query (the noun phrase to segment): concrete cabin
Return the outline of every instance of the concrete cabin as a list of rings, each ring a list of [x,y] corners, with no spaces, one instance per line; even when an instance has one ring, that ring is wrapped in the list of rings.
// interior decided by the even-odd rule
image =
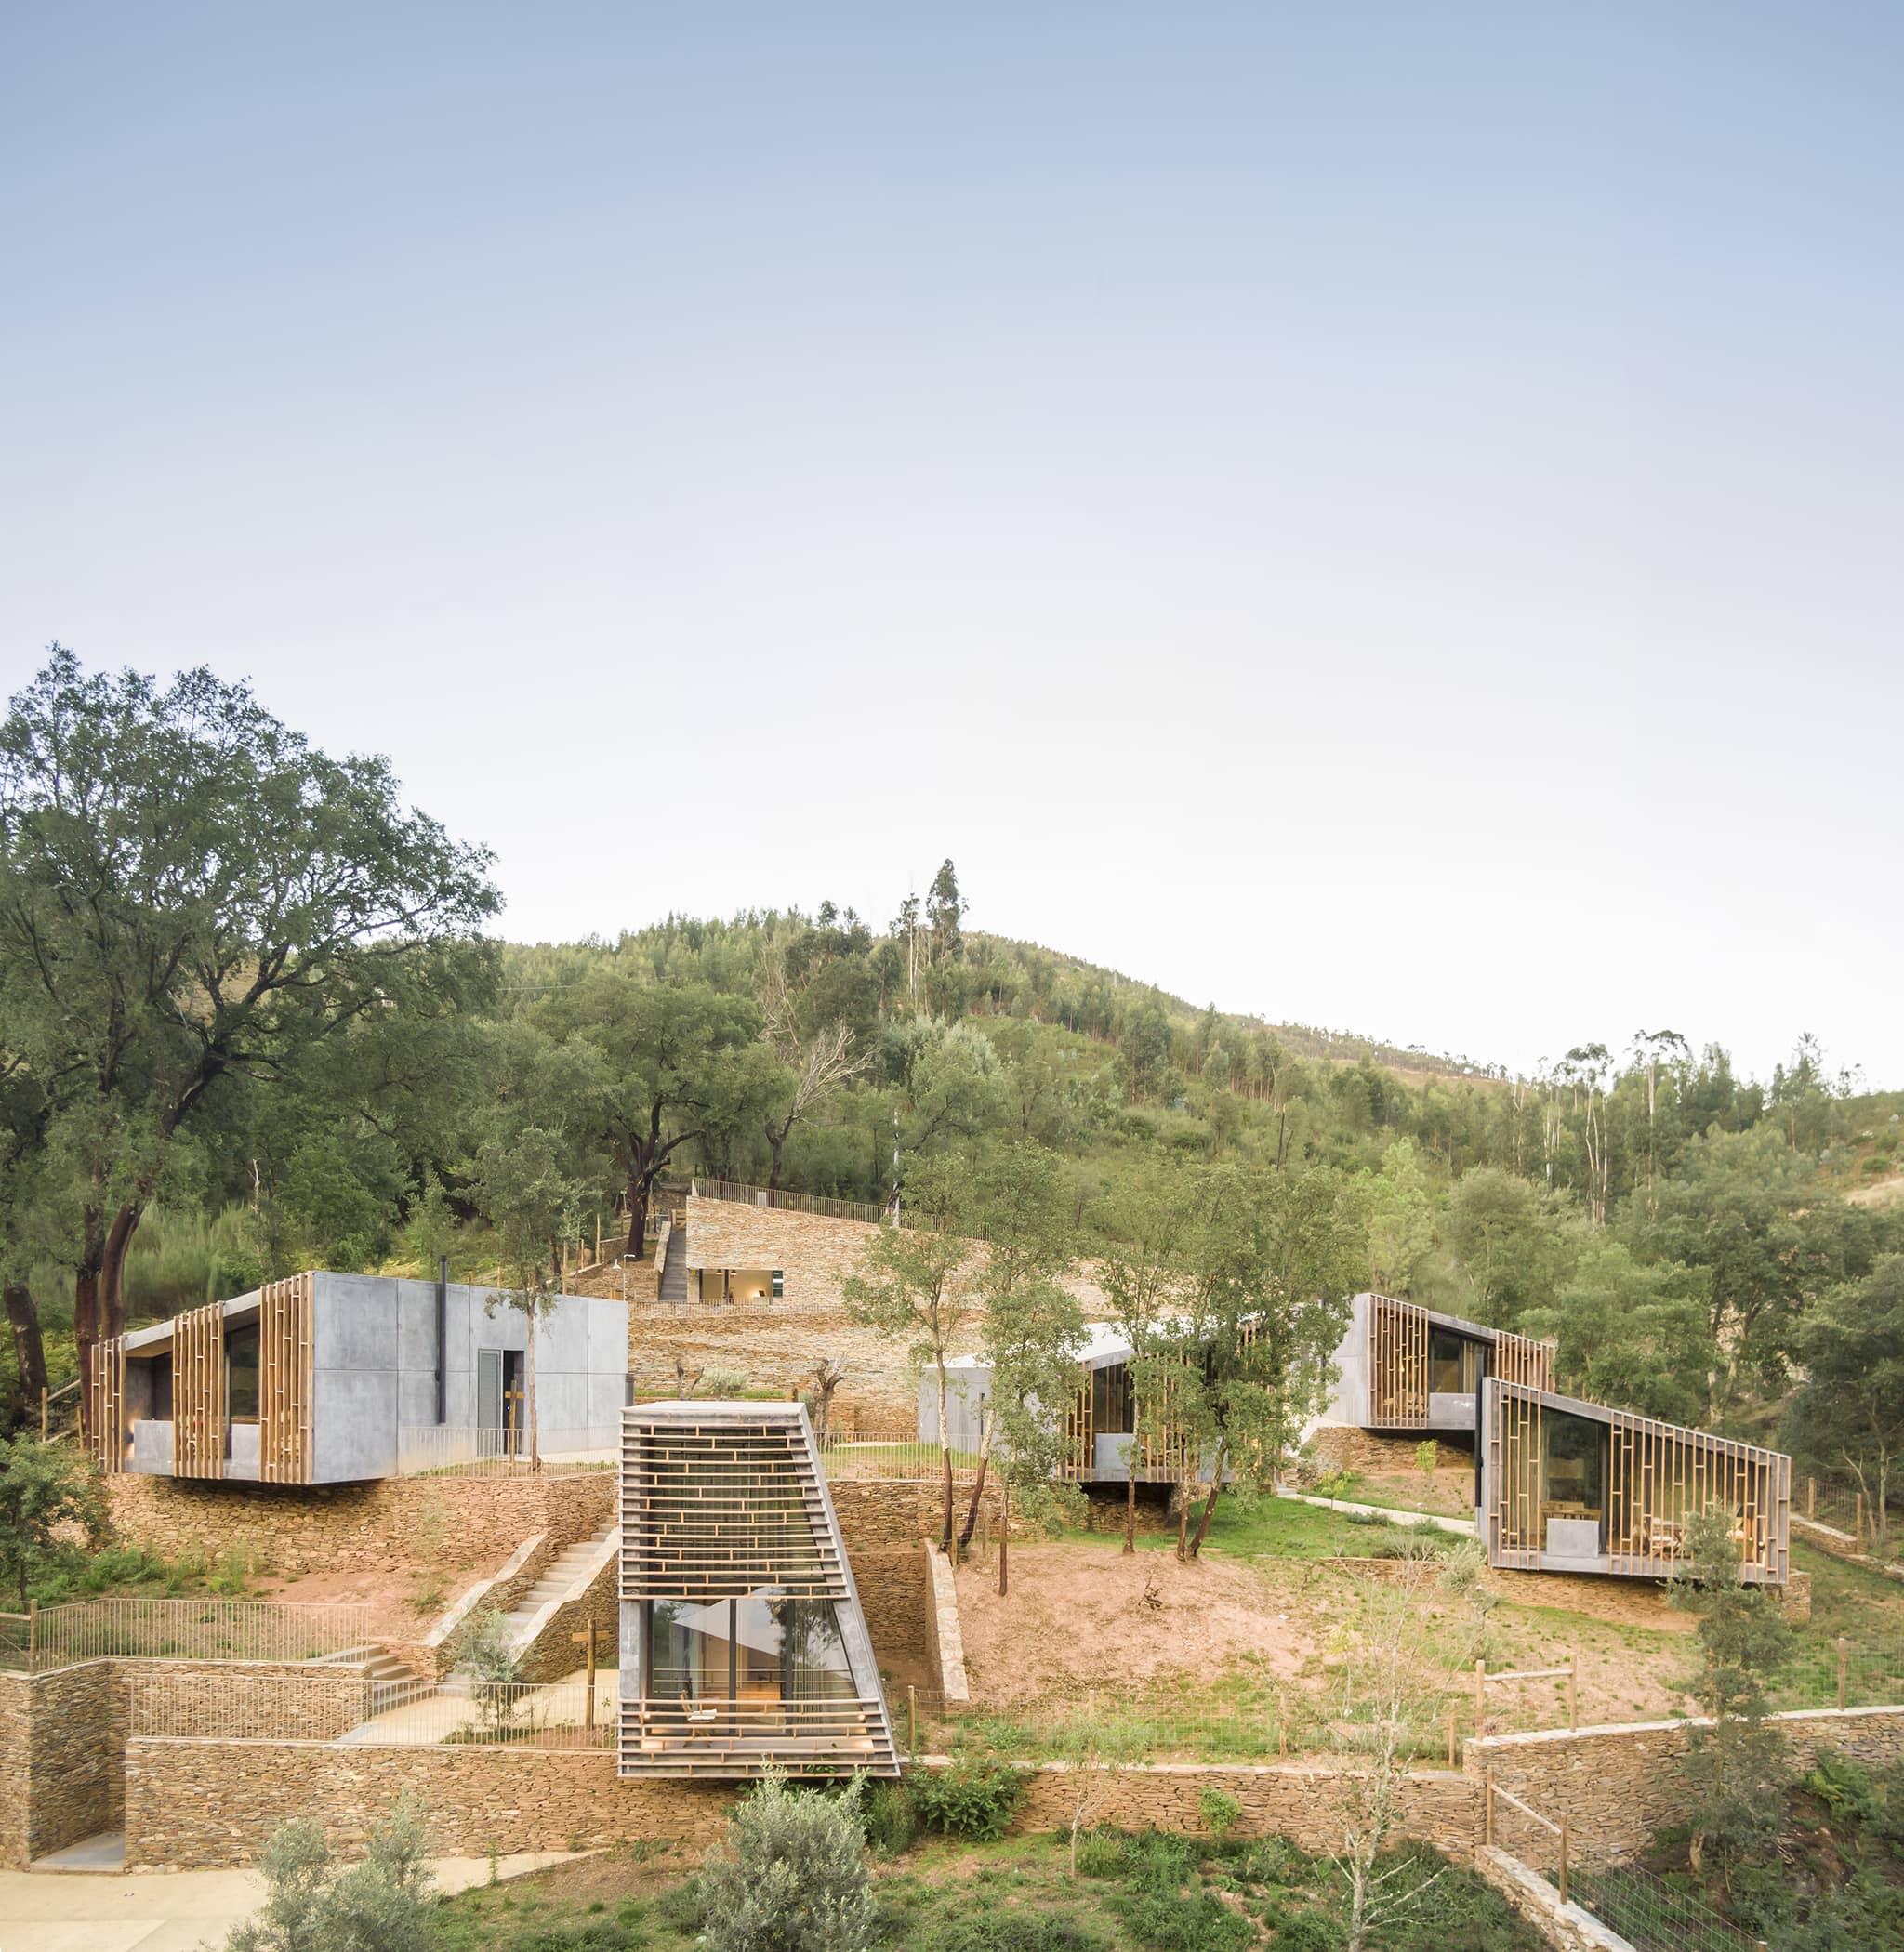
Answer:
[[[485,1286],[313,1271],[99,1344],[89,1385],[93,1450],[103,1471],[243,1482],[319,1484],[365,1481],[521,1449],[526,1444],[528,1317]],[[535,1324],[536,1410],[541,1449],[554,1452],[612,1446],[626,1396],[627,1306],[618,1299],[562,1295]]]

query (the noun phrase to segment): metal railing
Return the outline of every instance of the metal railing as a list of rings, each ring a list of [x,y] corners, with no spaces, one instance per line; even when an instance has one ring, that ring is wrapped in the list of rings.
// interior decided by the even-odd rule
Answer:
[[[438,1474],[496,1476],[526,1474],[538,1467],[529,1454],[527,1431],[443,1425],[408,1426],[399,1431],[397,1473],[401,1476]],[[536,1457],[544,1469],[568,1462],[609,1462],[618,1453],[620,1435],[618,1425],[582,1428],[543,1427],[536,1432]]]
[[[299,1662],[319,1659],[365,1645],[373,1629],[373,1608],[364,1604],[290,1604],[245,1600],[104,1598],[32,1609],[27,1616],[0,1616],[0,1667],[34,1673],[112,1656],[153,1659]]]
[[[892,1221],[891,1206],[828,1198],[740,1183],[697,1178],[689,1183],[691,1195],[778,1210],[798,1212],[879,1224]]]
[[[942,1451],[938,1444],[830,1436],[821,1447],[821,1462],[828,1479],[892,1479],[923,1481],[943,1484],[944,1465]],[[976,1475],[977,1453],[957,1450],[951,1453],[955,1481],[969,1485]]]

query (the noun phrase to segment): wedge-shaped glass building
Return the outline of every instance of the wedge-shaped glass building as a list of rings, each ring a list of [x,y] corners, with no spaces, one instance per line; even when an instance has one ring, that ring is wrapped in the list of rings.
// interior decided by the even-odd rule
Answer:
[[[1481,1397],[1479,1526],[1490,1564],[1530,1570],[1668,1577],[1686,1559],[1689,1521],[1697,1511],[1716,1510],[1728,1520],[1746,1581],[1782,1586],[1788,1578],[1791,1462],[1789,1456],[1521,1384],[1490,1378]]]
[[[620,1614],[621,1682],[619,1774],[628,1776],[746,1778],[774,1765],[795,1774],[897,1775],[896,1748],[872,1647],[806,1413],[800,1405],[689,1401],[643,1405],[625,1410],[622,1433]]]

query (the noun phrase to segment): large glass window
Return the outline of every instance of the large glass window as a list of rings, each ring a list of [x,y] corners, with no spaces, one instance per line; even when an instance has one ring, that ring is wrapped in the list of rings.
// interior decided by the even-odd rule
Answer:
[[[652,1701],[696,1707],[735,1701],[754,1704],[855,1698],[856,1694],[832,1602],[789,1597],[771,1586],[740,1598],[706,1602],[657,1600],[650,1603],[647,1694]]]
[[[234,1421],[256,1421],[259,1413],[259,1331],[255,1322],[225,1331],[227,1416]]]

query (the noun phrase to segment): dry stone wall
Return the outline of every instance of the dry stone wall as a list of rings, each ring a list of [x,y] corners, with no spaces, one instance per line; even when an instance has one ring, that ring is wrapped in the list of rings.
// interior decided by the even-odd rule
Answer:
[[[1308,1852],[1341,1846],[1341,1774],[1326,1767],[1297,1763],[1263,1765],[1160,1764],[1111,1770],[1050,1763],[1032,1771],[1012,1828],[1021,1834],[1068,1827],[1082,1797],[1090,1822],[1131,1829],[1153,1827],[1187,1835],[1208,1830],[1197,1799],[1212,1787],[1232,1796],[1242,1808],[1236,1833],[1246,1836],[1284,1835]],[[1474,1846],[1480,1807],[1478,1784],[1452,1771],[1411,1773],[1403,1782],[1399,1801],[1403,1837],[1432,1842],[1448,1853],[1465,1856]]]
[[[1567,1814],[1574,1845],[1583,1865],[1617,1861],[1637,1853],[1656,1831],[1684,1814],[1686,1792],[1681,1766],[1695,1722],[1660,1722],[1490,1737],[1464,1744],[1464,1771],[1480,1781],[1491,1763],[1496,1787],[1509,1790],[1553,1822]],[[1904,1756],[1904,1707],[1795,1712],[1770,1718],[1786,1737],[1792,1774],[1805,1774],[1828,1750],[1878,1765]]]
[[[408,1790],[423,1806],[432,1853],[470,1855],[600,1847],[626,1840],[679,1840],[701,1848],[722,1836],[734,1791],[728,1784],[618,1780],[613,1751],[526,1751],[505,1747],[377,1748],[289,1741],[213,1742],[139,1737],[128,1746],[125,1775],[127,1868],[224,1867],[252,1865],[275,1827],[296,1815],[315,1819],[345,1855],[358,1853],[372,1827],[387,1820],[399,1794]]]
[[[105,1480],[114,1526],[122,1537],[173,1558],[192,1550],[212,1561],[234,1546],[251,1551],[270,1570],[289,1575],[340,1570],[418,1571],[500,1566],[532,1533],[547,1531],[552,1550],[602,1533],[615,1515],[615,1472],[607,1471],[547,1471],[516,1477],[416,1477],[334,1486],[283,1486],[117,1474]]]
[[[574,1636],[592,1631],[596,1634],[598,1666],[611,1668],[617,1664],[619,1639],[619,1554],[611,1553],[583,1593],[565,1601],[557,1608],[533,1645],[521,1656],[520,1667],[524,1681],[547,1682],[560,1679],[586,1666],[587,1645],[577,1643]]]

